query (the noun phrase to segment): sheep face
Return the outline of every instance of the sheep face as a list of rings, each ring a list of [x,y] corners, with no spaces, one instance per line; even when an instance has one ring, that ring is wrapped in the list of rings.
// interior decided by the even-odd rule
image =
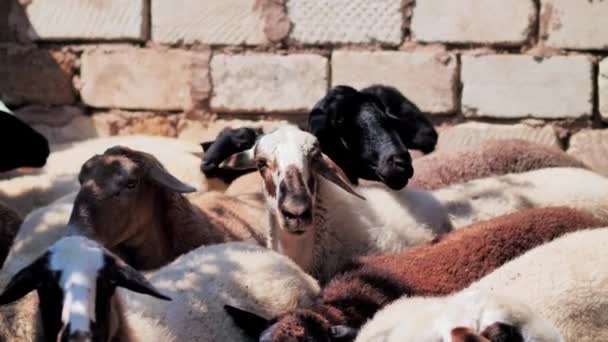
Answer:
[[[349,192],[358,196],[352,188],[343,172],[334,162],[321,152],[317,139],[311,134],[290,126],[285,126],[261,137],[253,148],[232,156],[224,162],[223,166],[238,168],[249,167],[255,165],[258,169],[263,179],[263,190],[271,215],[275,217],[280,228],[290,233],[300,235],[311,230],[313,223],[315,201],[317,194],[317,174],[334,183]]]
[[[226,128],[222,130],[214,141],[206,142],[201,144],[204,154],[201,165],[201,171],[208,177],[216,177],[229,182],[249,171],[235,170],[228,170],[219,168],[219,164],[224,160],[233,154],[239,152],[244,151],[250,148],[254,145],[258,135],[262,134],[262,129],[257,129],[244,127],[236,129]]]
[[[42,135],[14,116],[0,111],[0,145],[4,147],[0,161],[0,172],[10,171],[10,170],[21,167],[40,167],[44,166],[50,153],[47,139]]]
[[[39,298],[39,308],[46,340],[61,341],[110,341],[118,328],[115,308],[111,306],[116,287],[118,286],[161,299],[170,299],[161,294],[140,274],[92,240],[79,236],[70,236],[63,238],[52,245],[47,252],[31,264],[20,271],[13,277],[0,297],[0,305],[11,303],[21,298],[30,292],[36,290]]]
[[[359,92],[351,87],[343,86],[336,86],[328,94],[316,104],[309,116],[309,129],[319,140],[323,152],[330,156],[345,170],[350,181],[355,184],[358,178],[376,181],[381,181],[393,189],[398,190],[404,187],[413,175],[413,170],[410,156],[403,139],[400,135],[403,126],[398,118],[390,114],[382,101],[376,95]]]
[[[167,172],[157,159],[150,155],[145,153],[118,146],[109,149],[102,155],[97,155],[88,160],[82,167],[79,176],[81,187],[75,201],[73,210],[70,220],[70,224],[100,241],[108,248],[112,248],[124,241],[136,235],[144,222],[149,222],[155,215],[154,211],[162,200],[158,195],[163,191],[169,191],[181,193],[196,191],[195,189],[181,182]]]

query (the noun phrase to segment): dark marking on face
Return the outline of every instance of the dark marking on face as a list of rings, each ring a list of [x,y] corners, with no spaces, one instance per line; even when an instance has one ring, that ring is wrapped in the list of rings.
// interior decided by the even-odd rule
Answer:
[[[285,170],[284,178],[279,187],[279,208],[283,214],[289,218],[296,218],[308,222],[312,219],[312,198],[308,192],[301,173],[295,166],[290,166]]]

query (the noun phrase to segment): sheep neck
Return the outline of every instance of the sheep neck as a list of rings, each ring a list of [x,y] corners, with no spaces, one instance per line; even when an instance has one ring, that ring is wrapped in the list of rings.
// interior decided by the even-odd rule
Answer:
[[[275,215],[270,210],[270,231],[267,246],[273,250],[288,257],[292,260],[306,272],[314,275],[315,271],[314,258],[314,246],[316,242],[314,231],[310,231],[300,235],[296,235],[288,232],[281,228]]]

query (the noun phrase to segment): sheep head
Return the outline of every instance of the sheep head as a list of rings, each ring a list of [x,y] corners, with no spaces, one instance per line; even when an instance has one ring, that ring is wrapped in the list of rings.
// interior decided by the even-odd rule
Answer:
[[[278,319],[266,319],[254,313],[243,310],[226,304],[224,308],[226,312],[237,326],[249,337],[260,342],[308,342],[312,341],[323,342],[330,342],[353,341],[359,330],[342,325],[331,325],[326,319],[310,310],[297,310],[291,313],[286,314]]]
[[[235,154],[221,164],[225,167],[240,168],[257,167],[263,179],[263,190],[267,203],[272,215],[276,218],[280,228],[290,233],[299,235],[311,230],[313,223],[315,201],[317,193],[317,174],[350,193],[361,198],[352,187],[345,174],[331,159],[321,152],[317,139],[311,134],[292,126],[283,126],[274,131],[259,138],[256,144],[249,150]]]
[[[101,242],[108,248],[112,248],[125,241],[138,235],[140,229],[145,229],[145,223],[153,221],[164,200],[160,194],[164,192],[175,193],[182,193],[193,192],[194,188],[181,182],[169,173],[156,158],[151,155],[124,147],[116,146],[105,151],[103,155],[97,155],[91,158],[82,166],[79,176],[81,187],[75,201],[74,206],[70,219],[70,226],[79,228],[80,232]]]
[[[364,93],[347,86],[336,86],[314,106],[309,116],[309,130],[318,138],[323,152],[330,156],[346,171],[348,177],[353,184],[357,184],[357,178],[383,182],[392,189],[398,190],[404,187],[413,175],[413,169],[410,155],[407,149],[410,135],[409,131],[405,130],[401,120],[390,112],[384,102],[375,94]]]
[[[118,313],[112,303],[116,287],[123,287],[139,293],[165,300],[171,300],[153,287],[143,276],[97,243],[82,236],[68,236],[57,241],[40,257],[13,276],[0,298],[0,305],[5,305],[16,301],[35,289],[38,293],[40,314],[46,340],[61,341],[111,341],[117,331]]]
[[[210,141],[201,143],[204,153],[201,165],[201,171],[209,178],[218,178],[226,182],[231,182],[238,177],[249,172],[249,170],[233,170],[220,168],[219,164],[224,160],[233,154],[249,149],[254,145],[257,138],[262,132],[262,128],[251,128],[245,127],[234,129],[227,127],[220,132],[214,141]],[[254,166],[251,170],[255,170]]]

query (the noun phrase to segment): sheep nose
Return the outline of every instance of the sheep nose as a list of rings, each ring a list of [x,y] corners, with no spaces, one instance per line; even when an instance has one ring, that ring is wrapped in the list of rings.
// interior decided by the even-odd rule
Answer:
[[[399,190],[406,186],[409,180],[413,175],[414,171],[412,165],[411,158],[408,153],[396,153],[387,156],[380,165],[377,171],[380,178],[386,185],[395,190]]]
[[[286,219],[295,221],[308,222],[312,221],[312,206],[311,202],[307,196],[290,196],[285,198],[280,205],[280,209],[281,213]]]

